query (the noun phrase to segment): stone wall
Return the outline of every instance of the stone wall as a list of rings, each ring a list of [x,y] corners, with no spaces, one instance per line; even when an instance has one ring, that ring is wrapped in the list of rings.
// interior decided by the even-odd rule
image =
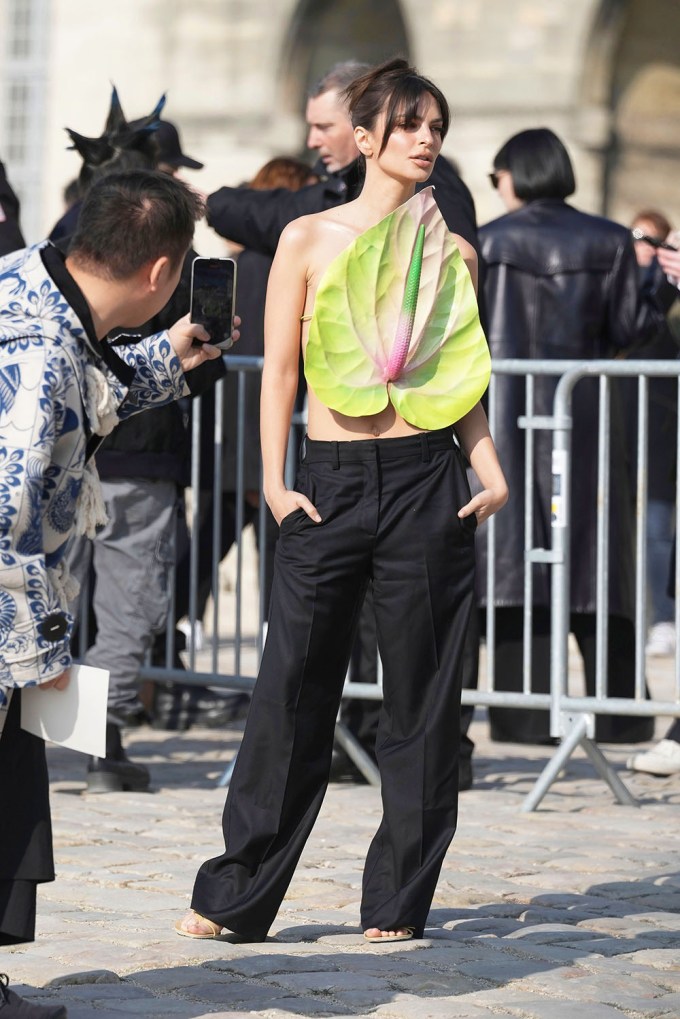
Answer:
[[[485,177],[495,151],[510,134],[529,126],[549,125],[564,138],[574,158],[579,185],[575,201],[582,208],[626,218],[638,204],[659,204],[680,224],[680,198],[677,187],[680,129],[680,3],[674,0],[373,0],[369,6],[361,0],[121,0],[114,5],[93,4],[85,0],[51,0],[40,222],[46,231],[60,213],[61,187],[77,172],[78,158],[66,149],[65,124],[87,134],[99,134],[108,108],[111,81],[118,86],[124,109],[131,118],[149,111],[164,90],[168,93],[167,116],[180,124],[185,150],[206,163],[204,171],[186,173],[187,178],[206,191],[247,179],[272,155],[304,150],[303,95],[321,63],[354,56],[378,60],[402,40],[409,56],[440,85],[450,101],[455,117],[444,151],[455,159],[477,200],[480,222],[503,212]],[[222,250],[219,240],[206,230],[200,240],[206,253]],[[0,99],[0,157],[2,153],[4,121]],[[0,83],[5,75],[0,52]]]

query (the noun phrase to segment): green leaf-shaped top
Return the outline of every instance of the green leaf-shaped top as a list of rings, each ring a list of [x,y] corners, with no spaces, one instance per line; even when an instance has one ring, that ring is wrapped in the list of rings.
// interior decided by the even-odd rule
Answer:
[[[431,430],[453,424],[473,408],[485,391],[490,377],[490,355],[480,323],[475,293],[468,269],[439,211],[430,187],[420,192],[373,227],[361,234],[328,266],[317,289],[305,357],[305,377],[319,400],[332,409],[352,417],[378,414],[391,401],[397,412],[414,427]],[[402,340],[407,280],[412,279],[414,258],[419,261],[422,241],[422,258],[416,304],[405,363],[395,372],[387,366],[402,363],[404,359],[392,357],[397,339]],[[424,242],[417,237],[421,225],[425,228]]]

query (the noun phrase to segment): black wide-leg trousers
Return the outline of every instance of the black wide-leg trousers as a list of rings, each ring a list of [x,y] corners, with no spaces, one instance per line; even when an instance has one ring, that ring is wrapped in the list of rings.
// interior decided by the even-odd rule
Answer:
[[[362,928],[412,926],[421,937],[443,860],[456,826],[462,650],[473,600],[475,518],[458,519],[457,510],[470,499],[462,458],[449,428],[411,437],[343,442],[305,441],[295,488],[309,496],[323,519],[317,525],[300,509],[283,519],[278,543],[267,641],[224,811],[225,853],[202,864],[196,879],[191,906],[199,913],[247,938],[262,939],[272,924],[321,805],[328,781],[336,716],[365,588],[372,578],[379,647],[384,667],[384,692],[376,748],[382,783],[383,818],[368,851],[364,872],[361,914]]]

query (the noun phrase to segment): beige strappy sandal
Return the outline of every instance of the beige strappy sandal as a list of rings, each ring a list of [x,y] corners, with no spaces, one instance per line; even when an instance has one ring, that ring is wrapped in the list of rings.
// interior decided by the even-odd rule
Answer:
[[[175,922],[174,927],[176,933],[181,936],[194,939],[214,939],[220,936],[223,929],[221,926],[191,909],[195,922],[201,924],[205,924],[210,927],[210,932],[197,933],[186,930],[182,926],[186,919],[184,918]]]
[[[385,943],[409,940],[413,938],[415,931],[415,927],[398,927],[399,930],[402,930],[406,933],[398,933],[391,935],[386,935],[370,936],[364,931],[364,937],[368,942],[375,943]]]

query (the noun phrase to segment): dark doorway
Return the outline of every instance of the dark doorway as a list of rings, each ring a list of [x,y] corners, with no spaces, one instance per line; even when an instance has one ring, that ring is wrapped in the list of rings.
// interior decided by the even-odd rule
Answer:
[[[609,141],[603,152],[603,213],[622,222],[629,222],[636,211],[643,207],[656,207],[667,215],[676,227],[680,225],[680,190],[677,183],[680,160],[680,4],[675,0],[603,0],[595,22],[586,61],[583,92],[586,104],[603,107],[609,119]]]
[[[374,64],[395,55],[408,57],[410,47],[400,5],[396,0],[334,0],[301,0],[292,21],[283,66],[283,81],[287,108],[294,112],[303,111],[309,87],[337,62],[352,59]]]

